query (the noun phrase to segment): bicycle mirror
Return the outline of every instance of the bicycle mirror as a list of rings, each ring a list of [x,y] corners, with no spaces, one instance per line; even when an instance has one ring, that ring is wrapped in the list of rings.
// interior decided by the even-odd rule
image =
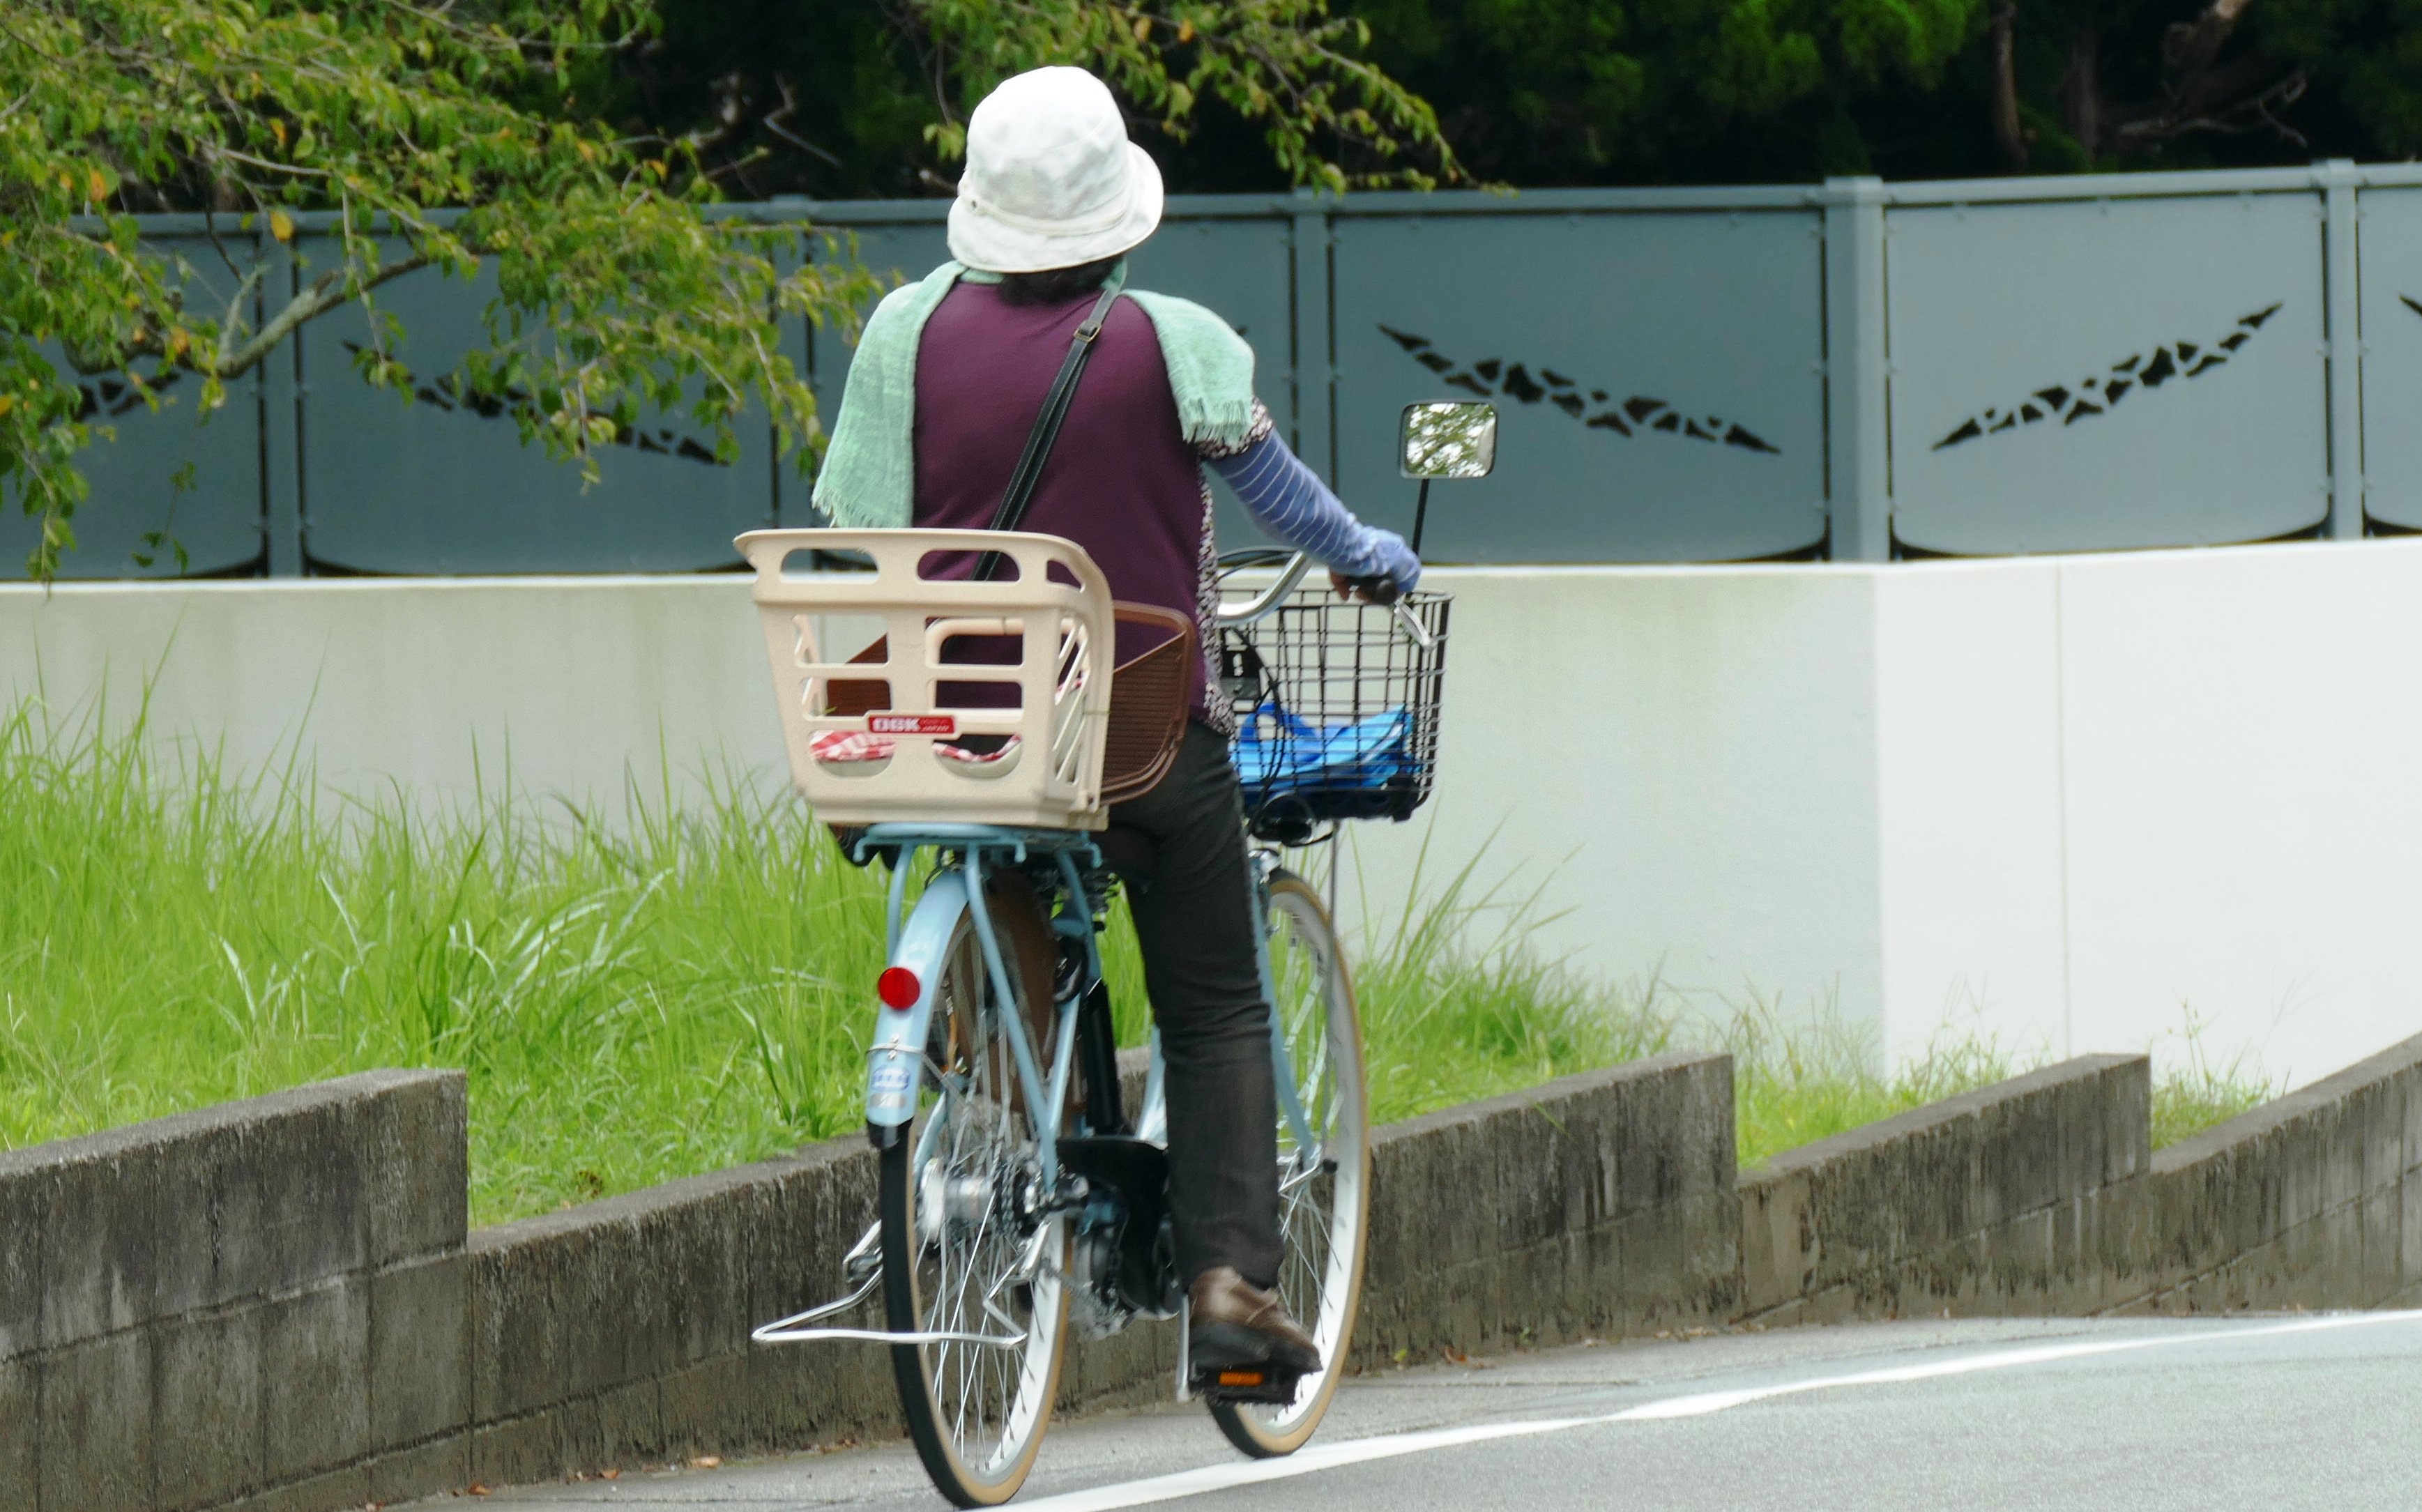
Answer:
[[[1400,434],[1400,474],[1407,479],[1470,480],[1487,477],[1494,467],[1498,414],[1494,405],[1482,402],[1429,402],[1408,404],[1403,412]]]

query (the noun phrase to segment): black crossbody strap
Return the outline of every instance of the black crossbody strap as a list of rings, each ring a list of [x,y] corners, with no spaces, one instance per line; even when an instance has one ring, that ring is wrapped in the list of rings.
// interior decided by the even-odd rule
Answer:
[[[1091,352],[1124,286],[1124,269],[1113,274],[1084,322],[1079,325],[1014,470],[1007,488],[989,528],[995,530],[1015,530],[1022,520],[1061,429]],[[999,553],[987,552],[979,559],[974,577],[987,581],[998,575],[1002,559]]]

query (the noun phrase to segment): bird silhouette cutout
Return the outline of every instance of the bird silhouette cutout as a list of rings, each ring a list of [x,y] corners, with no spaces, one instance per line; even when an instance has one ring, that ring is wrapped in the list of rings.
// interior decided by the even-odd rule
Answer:
[[[1637,394],[1615,402],[1607,389],[1583,389],[1577,380],[1542,366],[1534,374],[1526,365],[1493,357],[1463,367],[1437,350],[1428,339],[1380,323],[1378,328],[1447,386],[1485,398],[1506,397],[1523,404],[1550,403],[1586,427],[1629,437],[1642,430],[1778,455],[1782,450],[1743,426],[1714,416],[1697,416],[1681,411],[1664,400]]]
[[[2283,306],[2277,303],[2240,318],[2228,334],[2212,342],[2174,341],[2128,357],[2103,371],[2067,385],[2055,385],[2037,390],[2015,404],[1986,409],[1967,418],[1933,445],[1932,450],[1941,450],[1983,437],[2056,418],[2065,426],[2105,414],[2135,390],[2157,390],[2172,381],[2196,378],[2226,363]]]

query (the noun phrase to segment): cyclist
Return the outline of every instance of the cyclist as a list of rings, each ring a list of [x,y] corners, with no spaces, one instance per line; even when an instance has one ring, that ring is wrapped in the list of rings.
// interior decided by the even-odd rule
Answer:
[[[1228,754],[1235,722],[1213,670],[1216,556],[1206,464],[1229,481],[1261,529],[1378,594],[1413,588],[1421,564],[1397,534],[1361,525],[1289,449],[1253,392],[1251,348],[1219,317],[1183,299],[1129,290],[1110,306],[1019,528],[1075,540],[1100,564],[1117,599],[1161,606],[1196,619],[1205,655],[1191,670],[1191,720],[1173,767],[1154,790],[1113,807],[1100,849],[1127,888],[1166,1067],[1169,1178],[1179,1272],[1189,1289],[1192,1362],[1198,1373],[1235,1367],[1317,1370],[1317,1350],[1274,1292],[1281,1256],[1270,1016],[1257,964],[1251,884],[1237,778]],[[1159,221],[1164,192],[1153,159],[1132,143],[1109,88],[1083,69],[1052,66],[1006,80],[970,116],[965,171],[947,225],[952,261],[885,298],[863,331],[813,500],[837,527],[978,528],[989,526],[1077,329]]]

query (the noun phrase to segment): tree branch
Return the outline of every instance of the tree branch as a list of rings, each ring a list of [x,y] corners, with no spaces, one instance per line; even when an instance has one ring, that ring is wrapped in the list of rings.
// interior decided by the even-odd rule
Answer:
[[[2304,70],[2296,70],[2210,108],[2208,100],[2225,91],[2208,88],[2204,102],[2174,102],[2139,111],[2118,127],[2115,134],[2123,141],[2139,144],[2172,140],[2200,132],[2243,135],[2266,130],[2300,146],[2307,145],[2305,137],[2273,114],[2273,107],[2290,104],[2303,96],[2310,83]],[[2238,72],[2268,74],[2271,65],[2257,56]],[[2207,103],[2207,108],[2193,110],[2184,107],[2191,103]]]
[[[2021,173],[2027,167],[2028,153],[2019,117],[2014,62],[2015,0],[2002,0],[1992,11],[1990,25],[1990,41],[1991,78],[1991,125],[1995,147],[2006,172]]]
[[[781,125],[783,120],[794,116],[797,107],[797,101],[787,78],[777,73],[776,82],[782,100],[780,107],[763,117],[761,123],[764,129],[787,142],[829,163],[836,167],[846,167],[841,159],[833,153],[795,134]]]
[[[2163,42],[2163,63],[2182,76],[2186,88],[2192,89],[2216,58],[2253,0],[2211,0],[2194,22],[2176,24],[2167,29]]]
[[[203,155],[208,158],[232,160],[270,172],[327,180],[331,176],[326,170],[279,163],[256,156],[220,143],[204,142],[200,145]]]
[[[267,270],[266,262],[257,260],[251,270],[244,276],[236,291],[229,301],[223,323],[219,356],[223,365],[227,354],[227,347],[238,328],[242,305],[260,284]]]
[[[417,252],[384,265],[357,283],[348,284],[340,268],[323,274],[239,346],[237,316],[244,298],[258,284],[265,269],[259,267],[247,275],[231,301],[215,352],[172,351],[161,335],[147,328],[108,353],[69,351],[70,363],[82,374],[121,371],[138,357],[160,357],[176,366],[224,381],[240,377],[260,364],[283,341],[307,323],[395,278],[432,264],[434,256]]]
[[[237,377],[256,367],[297,328],[329,310],[401,276],[429,265],[434,260],[428,254],[414,254],[384,265],[360,283],[348,286],[337,269],[322,276],[308,290],[295,297],[242,347],[212,361],[212,375],[223,380]]]
[[[2257,48],[2241,53],[2225,65],[2219,58],[2254,0],[2210,0],[2194,21],[2171,25],[2163,36],[2162,58],[2166,78],[2160,99],[2115,112],[2115,140],[2136,145],[2173,140],[2200,131],[2237,134],[2268,130],[2301,145],[2305,139],[2273,114],[2273,106],[2291,103],[2304,93],[2309,81],[2302,70],[2287,69]]]

